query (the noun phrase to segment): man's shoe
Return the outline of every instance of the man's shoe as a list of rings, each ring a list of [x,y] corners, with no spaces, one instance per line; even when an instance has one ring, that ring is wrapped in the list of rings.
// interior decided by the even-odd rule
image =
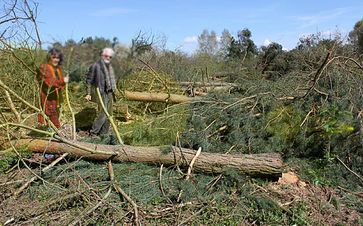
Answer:
[[[51,162],[55,160],[56,159],[56,155],[52,154],[44,154],[44,158],[45,158],[47,162]]]
[[[96,139],[100,140],[101,138],[98,134],[92,133],[90,133],[89,137],[92,139]]]

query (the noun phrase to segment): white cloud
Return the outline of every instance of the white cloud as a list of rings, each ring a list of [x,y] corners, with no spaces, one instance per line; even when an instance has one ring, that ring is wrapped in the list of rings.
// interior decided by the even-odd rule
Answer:
[[[272,43],[269,39],[265,39],[263,43],[264,46],[267,46]]]
[[[322,23],[322,22],[327,21],[340,16],[349,12],[350,8],[338,8],[328,11],[324,11],[319,13],[315,15],[303,16],[295,17],[296,20],[302,23],[301,26],[302,27],[307,27]]]
[[[309,37],[313,35],[315,35],[321,39],[337,39],[341,38],[346,39],[348,32],[341,30],[337,28],[335,29],[330,29],[326,30],[318,31],[314,33],[301,33],[299,34],[299,38],[304,38],[302,39]]]
[[[186,44],[193,44],[198,42],[198,36],[188,36],[184,38],[183,42]]]
[[[292,49],[285,47],[283,47],[282,50],[285,51],[290,51]]]
[[[107,8],[109,9],[104,9],[97,11],[93,13],[90,14],[93,16],[113,16],[118,15],[125,14],[136,11],[134,10],[122,8]]]

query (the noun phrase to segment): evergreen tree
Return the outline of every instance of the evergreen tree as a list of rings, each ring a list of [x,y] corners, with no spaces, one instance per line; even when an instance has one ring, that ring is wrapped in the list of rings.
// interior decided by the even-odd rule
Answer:
[[[359,53],[363,53],[363,19],[359,20],[361,21],[356,22],[356,23],[353,29],[349,34],[349,39],[350,41],[353,45],[358,51]]]
[[[236,39],[232,37],[232,38],[227,57],[229,58],[236,59],[236,58],[244,60],[244,59],[249,58],[257,54],[257,48],[252,39],[251,40],[252,35],[251,31],[246,28],[238,32],[237,39]]]
[[[261,59],[260,66],[262,69],[262,73],[264,73],[272,63],[273,63],[277,56],[283,53],[282,47],[280,44],[273,42],[266,46],[262,46],[261,51]]]

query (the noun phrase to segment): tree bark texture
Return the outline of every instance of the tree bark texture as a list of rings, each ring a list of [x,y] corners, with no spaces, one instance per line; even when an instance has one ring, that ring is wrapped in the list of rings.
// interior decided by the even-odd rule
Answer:
[[[43,153],[68,153],[73,157],[83,157],[84,159],[99,160],[107,160],[111,159],[116,162],[122,162],[126,161],[133,162],[138,162],[150,164],[178,165],[183,168],[187,168],[197,151],[188,149],[171,146],[157,147],[145,147],[122,145],[106,145],[96,144],[74,141],[72,143],[94,150],[103,152],[103,154],[96,153],[94,154],[76,147],[60,142],[41,139],[21,139],[16,142],[15,146],[19,148],[25,146],[29,151]],[[229,169],[238,170],[240,173],[255,176],[270,176],[275,177],[281,175],[283,168],[283,162],[281,156],[276,153],[254,154],[226,154],[201,152],[194,164],[193,171],[209,173],[222,173]]]

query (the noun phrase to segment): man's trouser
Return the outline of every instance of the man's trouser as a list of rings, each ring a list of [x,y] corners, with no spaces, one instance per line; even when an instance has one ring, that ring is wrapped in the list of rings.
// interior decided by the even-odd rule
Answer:
[[[98,116],[95,120],[92,126],[91,133],[92,134],[100,135],[108,133],[110,125],[110,123],[105,112],[103,111],[101,103],[98,100],[98,112],[99,112]],[[108,92],[110,93],[101,93],[101,95],[104,105],[106,108],[110,116],[112,113],[113,107],[112,109],[113,101],[113,97],[112,92]]]

